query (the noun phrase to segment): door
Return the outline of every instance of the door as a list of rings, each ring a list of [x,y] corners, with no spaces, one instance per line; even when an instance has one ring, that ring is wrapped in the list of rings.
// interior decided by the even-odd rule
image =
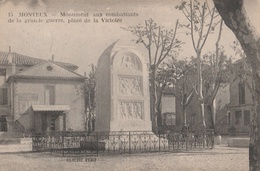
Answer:
[[[57,131],[59,126],[59,123],[58,125],[56,121],[57,119],[58,117],[59,119],[59,114],[55,113],[51,113],[53,114],[50,114],[50,131]]]
[[[41,116],[42,114],[42,132],[47,132],[48,130],[48,117],[46,113],[42,113]]]
[[[7,132],[7,122],[5,117],[0,117],[0,132]]]
[[[59,114],[58,113],[46,112],[41,114],[42,116],[42,132],[50,132],[59,130],[59,122],[57,122],[57,118],[59,118]]]

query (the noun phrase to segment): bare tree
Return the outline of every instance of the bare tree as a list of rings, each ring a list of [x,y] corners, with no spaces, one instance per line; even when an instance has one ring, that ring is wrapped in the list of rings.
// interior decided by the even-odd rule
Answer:
[[[147,51],[148,55],[147,55],[149,63],[150,79],[150,86],[151,114],[153,129],[155,131],[157,131],[157,117],[159,113],[156,108],[157,100],[156,79],[159,65],[168,57],[175,56],[176,51],[181,47],[182,42],[176,39],[176,33],[179,26],[178,20],[176,21],[175,28],[168,30],[163,27],[158,25],[153,19],[145,20],[145,24],[144,26],[140,24],[136,26],[131,26],[127,28],[121,28],[128,31],[129,31],[136,37],[135,42],[144,46]]]
[[[203,56],[204,60],[203,62],[205,63],[203,70],[203,87],[205,103],[206,109],[208,110],[208,114],[210,119],[210,127],[215,130],[215,124],[216,110],[215,99],[220,88],[228,83],[229,81],[232,70],[232,63],[231,58],[226,56],[225,53],[224,49],[216,46],[216,52],[212,53],[208,53]]]
[[[204,47],[210,33],[212,33],[215,29],[216,25],[222,21],[219,18],[217,22],[214,21],[218,18],[218,13],[216,13],[215,7],[210,7],[207,1],[206,1],[201,5],[199,1],[197,0],[190,0],[190,2],[188,3],[184,1],[179,5],[176,6],[177,9],[181,10],[188,21],[189,23],[186,25],[181,25],[189,29],[189,33],[186,33],[191,36],[192,44],[196,54],[197,65],[197,85],[193,85],[195,93],[197,94],[199,103],[200,103],[200,111],[202,118],[202,124],[203,128],[206,128],[204,105],[203,87],[202,70],[202,51]]]
[[[191,101],[192,97],[193,97],[194,93],[193,89],[186,88],[189,83],[189,74],[194,73],[194,65],[186,60],[178,60],[174,58],[171,59],[166,62],[165,62],[158,68],[158,72],[156,80],[157,90],[157,110],[161,117],[161,101],[163,93],[167,85],[168,86],[170,91],[174,96],[177,101],[181,106],[183,110],[182,112],[183,112],[182,116],[183,124],[185,127],[187,125],[186,118],[186,110]],[[162,118],[158,116],[158,124],[159,126],[162,122]]]
[[[85,83],[85,88],[86,94],[85,98],[86,116],[86,131],[87,129],[89,133],[90,132],[94,131],[95,127],[95,116],[96,100],[95,96],[96,88],[96,69],[94,65],[95,64],[91,64],[91,70]]]
[[[185,60],[178,60],[180,61],[176,61],[174,64],[176,68],[176,78],[173,83],[173,84],[175,88],[174,94],[177,101],[181,107],[182,109],[182,123],[183,127],[187,127],[187,109],[195,93],[193,88],[189,86],[191,80],[194,75],[193,75],[196,70],[194,63],[194,60],[189,61]]]
[[[168,62],[163,62],[158,68],[156,80],[157,101],[156,106],[156,111],[158,112],[157,117],[157,125],[160,126],[162,125],[162,110],[161,106],[162,98],[164,91],[167,86],[172,86],[173,81],[174,83],[176,72],[175,67],[174,67]]]
[[[213,0],[214,3],[218,11],[225,23],[233,32],[240,43],[251,65],[253,76],[253,87],[254,93],[252,94],[254,106],[253,116],[253,120],[251,124],[250,142],[249,149],[249,171],[259,171],[260,169],[260,115],[259,117],[260,109],[260,36],[256,32],[250,22],[245,9],[244,4],[244,0]]]

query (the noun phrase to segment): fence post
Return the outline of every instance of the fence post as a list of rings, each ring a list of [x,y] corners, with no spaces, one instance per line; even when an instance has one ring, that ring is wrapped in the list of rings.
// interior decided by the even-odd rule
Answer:
[[[159,153],[160,151],[160,138],[161,140],[160,131],[159,133]]]
[[[203,148],[205,148],[205,132],[206,130],[204,128],[203,133]]]
[[[131,154],[131,132],[129,130],[129,154]]]
[[[64,156],[64,144],[65,146],[64,142],[65,144],[64,139],[64,132],[62,130],[61,134],[62,132],[62,156]]]
[[[215,143],[214,140],[214,130],[212,130],[211,135],[211,140],[212,144],[211,142],[211,148],[213,148]]]
[[[98,157],[99,149],[99,145],[98,140],[99,142],[98,133],[99,132],[96,132],[97,140],[96,144],[97,142],[97,155]]]
[[[188,143],[189,137],[188,128],[187,128],[185,140],[186,140],[186,151],[188,151]]]
[[[35,142],[34,137],[34,133],[32,133],[32,138],[31,136],[32,140],[32,151],[35,151],[34,146],[34,140]]]

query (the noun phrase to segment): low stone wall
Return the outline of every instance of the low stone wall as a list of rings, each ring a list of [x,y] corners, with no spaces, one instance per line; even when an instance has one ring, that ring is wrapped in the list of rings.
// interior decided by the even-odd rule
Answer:
[[[21,142],[22,141],[18,138],[7,138],[3,139],[0,139],[0,145],[15,144],[20,144]]]
[[[249,142],[250,138],[228,138],[228,146],[231,147],[249,147]]]

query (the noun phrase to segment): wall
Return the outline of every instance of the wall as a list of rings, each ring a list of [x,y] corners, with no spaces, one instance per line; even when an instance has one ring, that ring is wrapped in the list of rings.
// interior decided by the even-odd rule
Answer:
[[[46,85],[51,85],[55,86],[55,105],[69,105],[71,109],[67,114],[66,125],[67,129],[71,128],[76,131],[80,130],[84,130],[84,91],[81,82],[77,81],[48,80],[35,80],[37,79],[29,80],[24,80],[20,79],[15,83],[14,108],[14,120],[15,122],[14,131],[22,130],[27,131],[31,130],[34,126],[33,123],[34,117],[31,105],[37,104],[38,105],[44,105],[44,90]]]
[[[228,118],[230,99],[230,95],[229,97],[230,91],[230,84],[228,83],[226,84],[222,84],[216,96],[215,102],[216,106],[215,126],[215,129],[216,133],[221,134],[228,134],[228,130],[230,126],[230,123],[228,123]]]
[[[174,113],[176,112],[175,101],[175,97],[174,95],[164,94],[163,95],[162,100],[161,104],[162,102],[162,114],[167,112]]]
[[[230,127],[232,127],[236,128],[236,131],[239,132],[249,133],[250,131],[250,126],[248,125],[244,125],[244,114],[246,110],[250,111],[250,120],[252,120],[253,114],[252,116],[253,106],[253,101],[252,96],[249,89],[248,85],[246,83],[245,90],[245,104],[239,104],[239,86],[240,80],[235,74],[237,73],[234,73],[233,77],[230,83],[231,84],[230,89],[230,106],[229,108],[231,116],[231,122]],[[241,111],[241,122],[240,124],[236,124],[236,111]],[[250,87],[252,84],[252,80],[250,76],[249,78],[248,76],[247,81]]]

